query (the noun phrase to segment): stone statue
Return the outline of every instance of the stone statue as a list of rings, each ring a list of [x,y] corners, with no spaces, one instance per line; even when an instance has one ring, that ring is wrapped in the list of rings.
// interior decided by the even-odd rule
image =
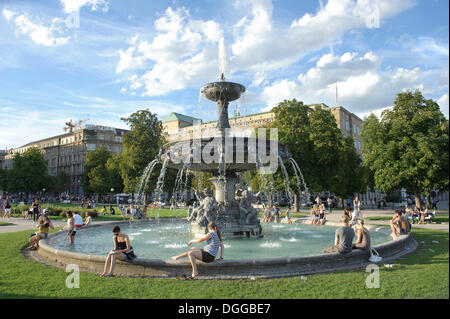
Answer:
[[[202,192],[194,189],[195,194],[200,204],[199,206],[193,209],[191,220],[195,219],[195,221],[198,225],[206,227],[210,222],[215,222],[215,217],[217,213],[218,208],[218,204],[214,197],[209,189],[206,189]]]
[[[241,224],[252,224],[257,223],[258,215],[258,211],[252,205],[253,200],[259,196],[260,192],[259,192],[255,195],[254,195],[248,190],[242,190],[238,192],[239,203],[240,215],[240,220]]]

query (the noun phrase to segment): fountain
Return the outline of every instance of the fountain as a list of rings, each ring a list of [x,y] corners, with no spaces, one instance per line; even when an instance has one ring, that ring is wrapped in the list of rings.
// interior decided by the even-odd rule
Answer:
[[[218,118],[213,136],[181,140],[164,145],[159,160],[168,167],[177,169],[182,172],[188,167],[190,171],[199,172],[210,172],[214,175],[210,180],[214,186],[214,194],[200,189],[195,189],[195,193],[200,203],[193,211],[191,221],[191,232],[197,236],[205,235],[207,228],[207,224],[212,221],[216,223],[224,236],[237,236],[258,237],[263,236],[257,210],[252,206],[253,196],[248,190],[236,189],[238,182],[237,173],[265,167],[255,155],[260,153],[270,154],[274,145],[276,161],[289,162],[290,156],[286,147],[280,142],[250,137],[231,136],[228,109],[229,102],[237,100],[246,89],[243,85],[226,81],[223,72],[220,81],[206,84],[200,90],[201,94],[210,100],[217,103],[218,109]],[[213,160],[208,161],[202,155],[209,154]]]
[[[128,233],[139,258],[130,262],[118,261],[114,272],[128,276],[175,277],[182,271],[191,268],[188,261],[171,261],[170,257],[186,249],[186,244],[192,236],[203,236],[206,232],[208,223],[214,220],[223,234],[227,260],[199,265],[200,273],[216,278],[263,278],[299,275],[357,268],[368,264],[367,252],[355,251],[345,257],[335,254],[321,255],[322,250],[333,242],[336,224],[322,227],[304,225],[305,219],[299,219],[293,224],[260,224],[257,211],[253,204],[259,195],[243,187],[240,176],[242,172],[257,170],[264,178],[265,187],[273,194],[273,163],[281,169],[290,205],[292,205],[290,182],[287,167],[290,162],[296,181],[297,191],[301,202],[309,202],[309,193],[299,166],[291,156],[285,145],[275,140],[256,137],[244,137],[231,135],[228,114],[229,102],[239,99],[246,90],[243,85],[225,80],[224,46],[221,41],[221,81],[205,84],[200,91],[200,95],[218,104],[218,117],[215,130],[210,135],[188,138],[165,144],[155,159],[148,164],[141,177],[136,202],[142,202],[142,196],[156,164],[162,164],[154,194],[159,200],[163,191],[164,179],[167,168],[178,169],[173,193],[186,193],[188,171],[201,175],[208,171],[214,176],[210,179],[215,191],[203,190],[200,183],[193,188],[199,203],[188,208],[188,219],[168,221],[158,217],[142,222],[113,222],[106,226],[94,225],[78,231],[75,245],[68,246],[66,233],[62,231],[52,234],[40,241],[40,248],[33,258],[58,266],[62,264],[76,264],[84,268],[99,272],[103,270],[106,252],[111,248],[111,229],[113,225],[122,224],[124,232]],[[383,257],[384,262],[396,259],[415,250],[417,243],[410,235],[402,235],[399,240],[389,241],[390,230],[379,227],[370,226],[372,244]],[[267,160],[267,154],[271,154],[271,160]],[[183,184],[183,175],[187,176]]]

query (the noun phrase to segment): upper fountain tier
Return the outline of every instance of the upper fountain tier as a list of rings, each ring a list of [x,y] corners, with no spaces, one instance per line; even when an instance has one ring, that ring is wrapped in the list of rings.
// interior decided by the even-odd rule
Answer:
[[[212,101],[217,102],[223,101],[230,102],[239,99],[242,93],[244,93],[246,89],[243,85],[232,82],[221,81],[217,82],[208,83],[201,88],[201,93],[205,95],[206,98]]]
[[[246,89],[243,85],[237,83],[231,82],[226,82],[222,72],[221,81],[209,83],[203,86],[200,91],[206,98],[217,103],[218,107],[218,118],[216,127],[221,131],[226,128],[230,128],[228,117],[228,103],[235,100],[239,99]]]

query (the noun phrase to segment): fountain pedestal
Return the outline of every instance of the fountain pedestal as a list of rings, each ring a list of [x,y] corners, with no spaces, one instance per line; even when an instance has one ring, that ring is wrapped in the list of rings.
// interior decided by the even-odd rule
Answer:
[[[238,181],[236,177],[226,177],[226,179],[223,179],[219,177],[213,177],[208,180],[213,184],[215,189],[214,194],[215,199],[219,203],[230,202],[235,200],[235,186]]]

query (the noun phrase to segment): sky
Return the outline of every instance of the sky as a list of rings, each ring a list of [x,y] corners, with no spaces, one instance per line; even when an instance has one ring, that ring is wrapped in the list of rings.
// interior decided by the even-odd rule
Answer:
[[[105,0],[0,0],[0,149],[18,147],[32,141],[64,133],[64,122],[86,120],[85,123],[128,128],[121,119],[140,109],[148,109],[162,119],[173,111],[208,121],[217,119],[216,107],[198,94],[202,85],[219,80],[222,69],[227,81],[240,83],[247,88],[241,100],[230,103],[229,112],[248,114],[267,111],[284,100],[295,98],[307,104],[324,103],[329,106],[341,105],[363,119],[372,112],[379,115],[381,111],[392,106],[397,94],[403,91],[420,89],[425,97],[436,101],[447,119],[449,115],[449,2],[442,0],[240,0],[221,1],[211,0],[135,1]]]

